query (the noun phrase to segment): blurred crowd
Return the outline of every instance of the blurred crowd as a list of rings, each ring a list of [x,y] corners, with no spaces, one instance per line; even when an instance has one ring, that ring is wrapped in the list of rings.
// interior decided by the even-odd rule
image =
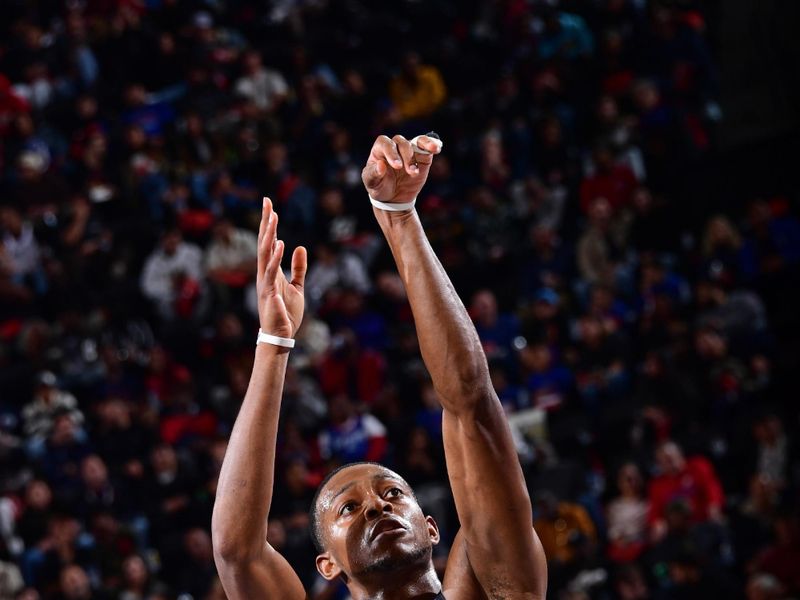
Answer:
[[[407,297],[366,201],[359,173],[376,134],[438,132],[445,143],[417,205],[432,244],[469,309],[484,345],[494,386],[509,415],[533,500],[535,525],[550,561],[550,597],[567,600],[738,598],[776,600],[800,596],[800,463],[796,439],[800,280],[800,224],[796,197],[755,197],[720,214],[709,208],[724,202],[692,196],[715,149],[715,126],[724,117],[716,98],[718,76],[701,2],[690,0],[457,0],[379,2],[310,0],[72,0],[68,2],[5,0],[0,16],[0,597],[19,600],[212,600],[225,598],[216,575],[209,530],[217,476],[251,369],[257,322],[254,287],[257,224],[263,194],[274,200],[288,248],[303,243],[310,249],[306,314],[287,372],[269,540],[295,567],[315,600],[345,598],[345,590],[316,577],[307,511],[317,483],[335,465],[357,460],[380,460],[405,476],[444,532],[435,563],[441,568],[458,525],[442,458],[441,407],[422,363]]]

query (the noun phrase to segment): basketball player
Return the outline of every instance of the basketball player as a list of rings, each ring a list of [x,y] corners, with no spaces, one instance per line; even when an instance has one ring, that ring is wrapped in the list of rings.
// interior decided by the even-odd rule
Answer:
[[[416,323],[422,355],[443,407],[443,433],[448,473],[461,526],[451,549],[443,582],[438,579],[432,563],[432,547],[440,540],[436,522],[422,512],[410,487],[399,474],[374,463],[359,463],[338,469],[320,486],[312,510],[313,537],[318,544],[317,571],[327,580],[339,579],[346,584],[353,599],[442,600],[543,600],[546,593],[546,563],[541,544],[532,527],[531,505],[506,418],[490,381],[485,355],[473,324],[428,241],[413,206],[442,143],[432,135],[409,139],[381,136],[375,141],[362,176],[378,221],[389,244],[408,294]],[[278,419],[288,355],[304,311],[303,285],[307,267],[307,251],[300,246],[292,255],[290,280],[280,269],[285,244],[276,237],[278,216],[265,198],[259,237],[257,286],[259,298],[260,331],[251,381],[233,430],[220,475],[212,523],[215,558],[225,591],[231,600],[302,600],[308,597],[292,567],[265,540],[273,484]]]

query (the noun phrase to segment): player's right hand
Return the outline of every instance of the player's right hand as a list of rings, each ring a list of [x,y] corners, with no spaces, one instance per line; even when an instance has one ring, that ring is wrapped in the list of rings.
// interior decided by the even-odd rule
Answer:
[[[304,282],[307,269],[307,251],[302,246],[295,249],[292,256],[291,273],[291,282],[287,279],[280,267],[285,247],[284,241],[277,239],[278,214],[274,211],[270,198],[264,198],[261,220],[258,237],[258,256],[257,287],[260,328],[264,333],[285,338],[293,338],[302,321],[304,309]]]
[[[441,144],[426,136],[420,136],[417,141],[418,147],[432,154],[415,153],[411,143],[401,135],[396,135],[392,138],[382,135],[375,140],[366,164],[362,172],[362,180],[369,194],[373,199],[390,203],[394,202],[405,203],[415,199],[426,181],[435,154],[440,154]]]

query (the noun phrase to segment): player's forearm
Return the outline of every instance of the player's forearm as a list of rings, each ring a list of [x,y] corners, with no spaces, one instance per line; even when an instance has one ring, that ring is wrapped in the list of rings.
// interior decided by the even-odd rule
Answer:
[[[258,345],[251,380],[231,435],[219,478],[212,520],[212,530],[215,553],[225,560],[237,561],[250,559],[259,556],[265,545],[267,522],[273,492],[276,441],[281,399],[289,350],[271,345]]]
[[[477,401],[487,398],[491,385],[485,356],[475,328],[464,306],[445,271],[432,249],[415,212],[394,214],[376,210],[376,215],[394,255],[400,275],[406,288],[413,313],[422,355],[445,409],[457,413],[472,409]]]

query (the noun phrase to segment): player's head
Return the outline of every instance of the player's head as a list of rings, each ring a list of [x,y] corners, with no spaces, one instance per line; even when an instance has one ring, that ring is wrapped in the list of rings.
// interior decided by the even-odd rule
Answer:
[[[322,482],[312,503],[311,514],[312,535],[319,554],[316,562],[319,573],[329,581],[341,576],[346,583],[352,578],[359,578],[375,574],[398,572],[430,563],[433,545],[439,542],[439,530],[433,518],[424,515],[409,484],[398,474],[376,463],[361,462],[346,465],[334,471]]]

